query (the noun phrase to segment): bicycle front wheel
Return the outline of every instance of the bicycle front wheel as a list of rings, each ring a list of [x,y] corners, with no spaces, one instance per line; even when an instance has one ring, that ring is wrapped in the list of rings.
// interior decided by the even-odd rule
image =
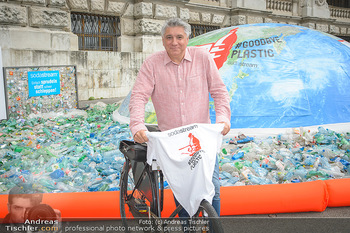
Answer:
[[[189,228],[190,226],[189,232],[207,232],[224,233],[220,218],[218,216],[214,208],[207,200],[203,200],[201,203],[199,208],[197,212],[192,218],[190,221]]]

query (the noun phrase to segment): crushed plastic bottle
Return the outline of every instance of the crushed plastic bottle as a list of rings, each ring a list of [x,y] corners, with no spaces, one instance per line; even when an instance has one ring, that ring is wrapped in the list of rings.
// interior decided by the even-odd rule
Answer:
[[[233,155],[232,155],[231,159],[234,160],[242,159],[244,156],[244,152],[243,151],[239,151],[239,152]]]
[[[248,174],[248,178],[249,182],[251,182],[253,184],[260,184],[258,185],[267,184],[272,184],[274,183],[270,180],[266,178],[259,177],[252,174]]]
[[[65,175],[63,170],[59,169],[56,170],[50,174],[50,177],[53,179],[58,179],[60,178],[65,176],[63,175]]]

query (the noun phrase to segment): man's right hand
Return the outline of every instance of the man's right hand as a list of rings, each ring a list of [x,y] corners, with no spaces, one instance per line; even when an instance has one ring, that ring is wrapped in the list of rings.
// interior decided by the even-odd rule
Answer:
[[[148,141],[148,137],[146,135],[146,130],[139,130],[139,131],[135,133],[134,137],[133,137],[135,142],[139,143],[143,143]]]

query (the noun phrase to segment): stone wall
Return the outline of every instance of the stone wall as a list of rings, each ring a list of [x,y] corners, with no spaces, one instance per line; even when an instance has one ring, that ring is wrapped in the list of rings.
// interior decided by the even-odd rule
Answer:
[[[2,48],[3,66],[6,67],[29,66],[44,66],[77,65],[78,100],[85,100],[90,97],[101,98],[119,97],[126,96],[131,88],[138,70],[144,59],[143,53],[79,51],[77,36],[70,31],[70,11],[98,13],[103,14],[119,15],[123,13],[128,15],[127,4],[120,2],[114,2],[110,1],[107,7],[104,5],[106,1],[62,0],[32,0],[22,1],[0,0],[0,47]]]
[[[8,1],[2,0],[0,3],[0,27],[1,32],[0,40],[0,44],[3,49],[8,49],[12,48],[19,49],[29,49],[34,50],[38,49],[51,50],[77,50],[77,39],[75,35],[70,32],[70,18],[68,9],[67,9],[65,0],[28,0],[24,1],[16,0]]]
[[[78,97],[79,100],[86,100],[91,97],[98,98],[103,98],[122,97],[127,95],[132,86],[138,71],[146,55],[142,53],[118,52],[77,51],[65,51],[43,50],[15,49],[2,49],[3,65],[5,67],[34,66],[49,66],[74,65],[77,67]]]
[[[0,45],[2,49],[3,63],[4,67],[23,66],[37,66],[76,65],[78,86],[79,100],[86,100],[90,97],[101,98],[123,97],[128,93],[132,86],[138,71],[144,59],[150,54],[163,48],[160,35],[161,26],[168,17],[179,17],[193,24],[202,24],[223,27],[234,25],[271,22],[295,24],[313,28],[336,35],[350,36],[350,19],[341,14],[330,14],[330,10],[325,0],[0,0]],[[70,12],[90,13],[104,15],[118,16],[120,20],[121,35],[118,39],[118,52],[78,51],[78,37],[71,32]]]

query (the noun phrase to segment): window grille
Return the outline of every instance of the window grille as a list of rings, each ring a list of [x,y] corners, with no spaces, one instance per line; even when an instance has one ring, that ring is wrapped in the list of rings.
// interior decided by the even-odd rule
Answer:
[[[191,28],[192,32],[190,38],[192,38],[208,32],[211,31],[221,28],[218,26],[205,25],[191,24]]]
[[[330,5],[335,7],[350,8],[350,1],[348,0],[327,0],[327,3]]]
[[[120,21],[119,17],[109,16],[96,15],[80,13],[71,13],[71,22],[72,32],[76,34],[78,37],[79,50],[84,50],[107,51],[117,51],[117,37],[120,36]]]

